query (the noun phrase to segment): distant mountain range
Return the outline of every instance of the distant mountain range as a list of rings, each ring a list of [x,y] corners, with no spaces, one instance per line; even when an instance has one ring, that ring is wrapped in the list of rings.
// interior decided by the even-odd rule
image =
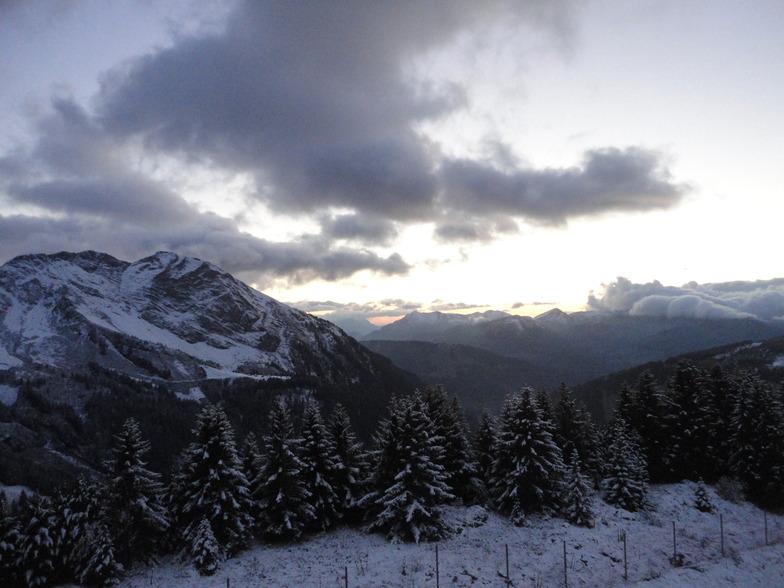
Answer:
[[[0,477],[12,470],[19,478],[0,482],[29,483],[17,464],[27,461],[32,469],[46,466],[58,471],[95,465],[95,442],[111,442],[110,429],[118,425],[120,403],[152,424],[156,407],[171,411],[173,420],[190,418],[194,399],[224,400],[242,432],[263,424],[272,392],[317,396],[329,406],[341,400],[361,425],[370,428],[391,395],[411,392],[420,382],[355,341],[331,323],[286,306],[253,289],[211,264],[164,251],[130,264],[107,255],[91,252],[19,256],[0,267],[0,458]],[[188,439],[172,439],[169,444],[180,445]],[[95,424],[104,418],[105,430]]]
[[[645,316],[600,312],[580,312],[569,314],[555,309],[533,318],[497,313],[480,313],[469,315],[415,312],[366,336],[363,341],[367,346],[430,383],[445,383],[469,406],[483,405],[494,409],[498,406],[496,395],[487,390],[518,388],[523,385],[553,389],[563,382],[575,386],[601,376],[650,362],[741,341],[764,341],[784,334],[784,324],[750,319],[709,319]],[[461,370],[462,376],[456,376],[461,366],[470,366],[472,370]]]

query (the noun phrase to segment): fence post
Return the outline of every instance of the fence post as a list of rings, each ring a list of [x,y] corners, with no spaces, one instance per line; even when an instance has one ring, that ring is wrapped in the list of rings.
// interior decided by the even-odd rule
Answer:
[[[673,561],[677,561],[677,551],[676,534],[675,521],[672,521],[673,546]]]
[[[764,518],[764,530],[765,544],[767,547],[769,543],[768,540],[768,527],[767,512],[763,510]]]
[[[563,544],[563,552],[564,574],[564,588],[568,588],[567,564],[567,556],[566,543],[564,539]]]
[[[348,588],[348,566],[345,566],[344,568],[344,572],[345,588]]]
[[[723,514],[720,514],[720,530],[721,538],[720,542],[721,546],[721,555],[723,559],[725,556],[724,540],[723,523]]]
[[[505,544],[505,550],[506,572],[506,579],[510,581],[509,560],[509,553],[508,544]]]
[[[628,582],[628,577],[627,554],[627,538],[626,531],[624,531],[623,534],[624,561],[624,580]]]
[[[440,581],[439,558],[439,548],[437,543],[435,547],[436,567],[436,588],[440,588]]]

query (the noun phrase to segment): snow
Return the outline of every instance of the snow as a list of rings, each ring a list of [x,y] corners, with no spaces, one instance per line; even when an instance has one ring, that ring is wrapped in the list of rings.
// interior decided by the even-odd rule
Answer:
[[[748,503],[731,503],[720,499],[711,487],[707,489],[717,513],[705,514],[693,507],[696,484],[688,482],[683,484],[651,487],[650,498],[655,510],[651,512],[630,513],[607,505],[595,497],[596,527],[590,529],[573,526],[558,518],[528,517],[528,527],[515,527],[506,519],[478,508],[447,507],[444,519],[457,530],[453,536],[438,543],[389,545],[380,535],[366,534],[362,530],[345,528],[313,536],[300,544],[257,545],[232,560],[224,561],[215,576],[202,579],[191,565],[171,556],[153,568],[137,568],[119,584],[124,588],[140,588],[151,585],[177,587],[211,587],[225,585],[228,578],[233,586],[344,586],[344,573],[348,573],[348,586],[435,586],[436,545],[438,549],[440,585],[445,586],[503,586],[506,567],[505,552],[508,545],[510,578],[516,586],[563,586],[565,541],[568,586],[624,586],[623,542],[618,539],[626,532],[629,584],[660,586],[784,585],[784,516],[767,515],[769,546],[765,546],[763,512]],[[675,568],[669,561],[673,550],[672,523],[675,520],[677,549],[684,557],[685,567]],[[721,558],[719,516],[723,515],[725,556]]]
[[[0,385],[0,403],[1,403],[7,406],[11,406],[16,402],[18,394],[18,388],[5,385]]]
[[[181,392],[175,392],[177,397],[184,400],[197,401],[204,399],[205,396],[200,387],[191,387],[187,393]]]
[[[781,355],[776,357],[769,367],[773,368],[780,368],[784,367],[784,355]]]
[[[8,368],[21,366],[23,362],[9,353],[4,347],[0,346],[0,368]]]

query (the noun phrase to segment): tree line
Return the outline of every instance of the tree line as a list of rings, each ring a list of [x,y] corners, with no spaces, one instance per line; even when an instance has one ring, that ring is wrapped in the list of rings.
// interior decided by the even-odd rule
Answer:
[[[508,396],[496,418],[485,412],[473,434],[469,432],[460,404],[439,386],[392,399],[367,449],[358,441],[346,410],[338,404],[325,422],[316,400],[307,401],[300,419],[293,419],[286,396],[279,394],[270,411],[266,433],[260,440],[250,432],[239,445],[222,405],[208,404],[198,413],[192,441],[181,454],[166,486],[144,459],[150,448],[133,417],[127,420],[116,438],[101,479],[81,479],[76,489],[50,496],[24,494],[10,503],[0,494],[0,576],[8,586],[47,586],[71,582],[89,585],[111,585],[134,563],[148,563],[164,553],[181,553],[203,575],[213,574],[223,562],[255,542],[294,542],[342,524],[363,525],[370,532],[382,533],[391,541],[435,541],[451,533],[441,514],[448,504],[485,505],[524,527],[530,515],[560,516],[576,525],[593,526],[593,499],[632,511],[648,508],[647,485],[691,479],[737,484],[751,500],[771,509],[784,505],[784,412],[781,392],[750,374],[726,374],[716,367],[709,373],[683,362],[663,385],[646,372],[633,388],[624,385],[611,422],[600,428],[566,385],[561,385],[555,397],[526,388]],[[712,507],[700,482],[694,506],[705,510]]]

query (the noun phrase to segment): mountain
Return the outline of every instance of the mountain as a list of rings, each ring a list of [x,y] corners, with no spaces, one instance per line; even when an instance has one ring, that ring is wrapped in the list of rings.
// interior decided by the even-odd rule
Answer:
[[[502,406],[505,396],[528,384],[539,388],[549,382],[549,374],[544,374],[537,368],[522,360],[506,357],[481,349],[465,345],[416,341],[365,341],[365,345],[373,351],[391,359],[396,365],[418,376],[428,385],[443,385],[448,394],[457,396],[470,420],[475,420],[485,408],[495,413]]]
[[[167,423],[155,410],[173,415],[164,428],[170,431],[193,412],[192,404],[203,398],[225,402],[241,433],[261,427],[273,394],[315,395],[329,406],[340,400],[367,430],[393,394],[405,394],[420,382],[355,341],[333,324],[291,308],[255,290],[208,262],[163,251],[131,264],[102,253],[88,252],[19,256],[0,267],[0,398],[4,402],[0,416],[6,441],[0,448],[0,475],[13,467],[8,464],[25,457],[25,451],[52,467],[67,467],[61,462],[93,467],[100,456],[94,444],[112,442],[108,431],[126,416],[137,413],[153,429],[152,423]],[[170,446],[184,443],[182,438],[169,439]],[[41,460],[42,450],[52,459]],[[0,480],[10,484],[26,480]]]
[[[677,365],[681,362],[686,361],[708,372],[716,365],[720,366],[725,373],[740,371],[752,372],[775,387],[781,386],[784,381],[784,337],[777,337],[762,341],[744,341],[671,357],[664,360],[645,363],[632,368],[608,374],[575,387],[574,392],[584,403],[598,421],[602,422],[608,419],[614,408],[622,386],[626,384],[633,389],[643,373],[647,371],[652,373],[657,382],[666,382],[675,372]]]
[[[363,341],[395,340],[468,345],[506,357],[525,361],[541,375],[540,382],[552,388],[563,381],[573,386],[602,375],[652,361],[744,340],[762,341],[784,334],[784,324],[764,322],[752,319],[701,319],[677,317],[632,316],[620,313],[582,312],[568,314],[556,309],[533,318],[508,315],[472,321],[458,315],[445,316],[441,313],[413,313],[368,335]]]

